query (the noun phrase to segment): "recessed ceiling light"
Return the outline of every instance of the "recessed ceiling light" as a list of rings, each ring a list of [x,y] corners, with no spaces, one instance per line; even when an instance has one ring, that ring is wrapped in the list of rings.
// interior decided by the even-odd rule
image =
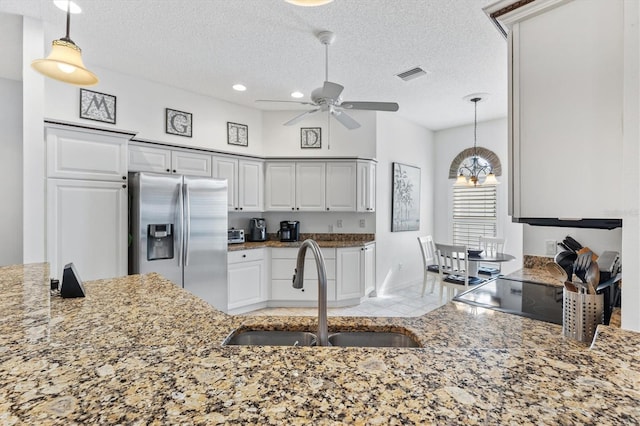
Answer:
[[[291,93],[291,97],[296,98],[301,98],[305,95],[304,94],[298,91],[295,91]]]
[[[81,9],[76,3],[72,1],[68,2],[67,0],[53,0],[54,5],[65,12],[67,12],[68,3],[69,3],[70,9],[70,13],[74,14],[78,14],[81,13]]]
[[[241,84],[235,84],[231,87],[235,90],[238,91],[245,91],[247,90],[246,86],[245,86]]]
[[[315,6],[319,6],[330,3],[334,0],[285,0],[286,2],[299,6],[311,7]]]

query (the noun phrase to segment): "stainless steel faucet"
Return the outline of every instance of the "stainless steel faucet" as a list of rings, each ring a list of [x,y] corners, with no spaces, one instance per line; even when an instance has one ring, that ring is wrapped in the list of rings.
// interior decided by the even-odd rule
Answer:
[[[303,288],[304,282],[304,262],[307,248],[311,248],[314,256],[317,268],[318,282],[318,337],[317,346],[328,346],[327,302],[327,284],[325,262],[321,251],[317,243],[311,239],[306,239],[301,245],[298,252],[296,268],[293,277],[293,288],[299,289]]]

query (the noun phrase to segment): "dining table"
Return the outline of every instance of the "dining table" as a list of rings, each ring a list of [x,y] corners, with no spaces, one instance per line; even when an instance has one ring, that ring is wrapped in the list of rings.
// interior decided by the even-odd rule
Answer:
[[[483,252],[481,253],[468,253],[468,258],[469,270],[468,272],[470,277],[478,277],[478,269],[480,263],[500,263],[515,260],[515,256],[506,253],[492,252],[485,253]]]

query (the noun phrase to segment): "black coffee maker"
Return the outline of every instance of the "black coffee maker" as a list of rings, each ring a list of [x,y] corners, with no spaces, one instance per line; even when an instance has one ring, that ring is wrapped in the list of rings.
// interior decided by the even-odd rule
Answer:
[[[249,227],[248,240],[254,242],[259,242],[266,241],[267,235],[266,222],[264,218],[251,218],[249,221]]]
[[[294,242],[298,241],[299,237],[299,221],[280,221],[280,228],[278,232],[280,237],[280,241],[285,242]]]

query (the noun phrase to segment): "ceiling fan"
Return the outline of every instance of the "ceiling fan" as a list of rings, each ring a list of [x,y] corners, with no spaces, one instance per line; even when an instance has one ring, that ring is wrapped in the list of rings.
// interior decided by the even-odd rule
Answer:
[[[341,84],[328,81],[328,47],[332,44],[335,39],[335,34],[327,30],[317,33],[317,37],[325,47],[325,80],[323,86],[312,91],[310,98],[312,102],[300,101],[266,100],[258,100],[255,102],[281,102],[296,103],[304,105],[310,105],[314,108],[299,115],[284,123],[284,125],[294,125],[308,116],[317,112],[327,112],[348,129],[352,130],[360,127],[360,124],[345,112],[345,110],[364,110],[385,111],[394,112],[399,110],[399,104],[392,102],[342,101],[341,94],[344,88]]]

